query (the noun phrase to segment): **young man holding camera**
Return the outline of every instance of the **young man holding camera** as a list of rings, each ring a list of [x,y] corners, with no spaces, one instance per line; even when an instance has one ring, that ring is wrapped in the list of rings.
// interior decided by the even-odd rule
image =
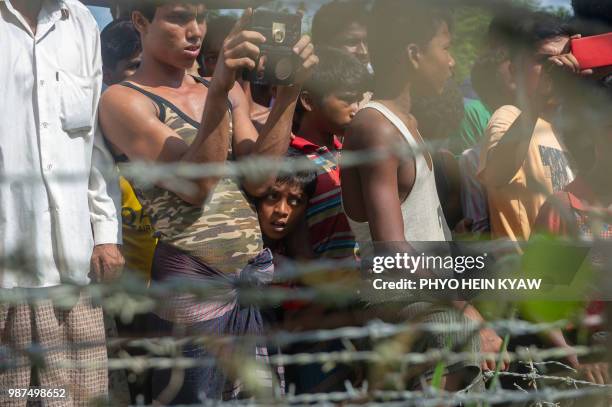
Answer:
[[[100,110],[100,123],[116,154],[128,160],[167,163],[223,164],[227,161],[256,156],[280,157],[285,154],[289,144],[293,112],[301,87],[318,61],[308,37],[303,37],[292,47],[300,62],[294,76],[294,86],[279,86],[276,102],[266,124],[259,135],[249,119],[248,104],[242,99],[232,97],[231,113],[228,108],[228,93],[241,92],[235,81],[243,69],[255,69],[261,45],[273,40],[247,28],[253,13],[248,9],[225,41],[211,82],[185,74],[198,56],[206,32],[205,7],[199,2],[182,0],[144,0],[133,3],[132,19],[141,36],[143,50],[141,66],[129,81],[109,88],[102,98]],[[185,282],[207,283],[225,276],[233,278],[255,259],[257,264],[272,264],[268,253],[264,252],[257,216],[245,192],[252,196],[261,196],[275,180],[275,173],[269,179],[261,180],[223,178],[206,176],[190,180],[190,188],[178,188],[186,182],[178,182],[171,176],[152,187],[134,180],[134,186],[160,237],[153,263],[152,278],[154,282],[183,278]],[[259,334],[263,329],[258,309],[251,307],[237,307],[232,292],[213,303],[199,301],[179,293],[173,294],[157,313],[155,324],[163,334],[185,328],[188,334]],[[153,376],[155,398],[158,402],[190,404],[205,399],[232,399],[242,390],[236,379],[240,371],[232,368],[231,360],[224,360],[226,369],[215,366],[185,369],[181,388],[167,387],[176,372],[158,371]],[[199,346],[189,346],[182,350],[185,357],[217,356],[225,352],[235,353],[235,349],[204,349]],[[249,350],[253,356],[262,354],[257,347]]]

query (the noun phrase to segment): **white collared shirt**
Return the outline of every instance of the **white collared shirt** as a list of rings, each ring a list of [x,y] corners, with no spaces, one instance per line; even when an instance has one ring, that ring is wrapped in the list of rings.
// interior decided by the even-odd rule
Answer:
[[[101,89],[102,76],[99,33],[96,22],[86,7],[75,0],[43,0],[35,35],[25,20],[12,6],[9,0],[0,0],[0,125],[0,288],[53,286],[65,282],[89,284],[90,260],[94,244],[120,243],[120,192],[111,157],[98,130],[96,115]]]

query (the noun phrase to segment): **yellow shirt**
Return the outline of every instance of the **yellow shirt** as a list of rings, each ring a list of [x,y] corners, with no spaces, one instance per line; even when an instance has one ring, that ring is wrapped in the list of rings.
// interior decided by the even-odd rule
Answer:
[[[503,185],[485,185],[487,190],[492,237],[497,238],[504,238],[516,241],[529,239],[532,227],[541,207],[550,195],[561,190],[574,179],[574,175],[569,164],[566,149],[555,133],[551,124],[543,119],[538,119],[532,137],[528,140],[529,144],[527,154],[523,157],[515,157],[522,165],[511,180]],[[487,159],[491,151],[495,149],[508,130],[521,113],[516,106],[503,106],[493,114],[486,131],[481,152],[479,173],[498,164]],[[481,181],[485,181],[481,176]]]
[[[124,178],[120,176],[120,183],[122,195],[123,249],[127,270],[134,270],[143,274],[148,279],[150,279],[154,251],[158,240],[152,235],[154,233],[150,218],[146,215],[141,206],[130,183]]]

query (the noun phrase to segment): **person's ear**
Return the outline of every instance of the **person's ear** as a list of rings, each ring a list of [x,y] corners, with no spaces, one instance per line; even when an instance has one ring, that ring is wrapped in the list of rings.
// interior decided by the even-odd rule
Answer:
[[[132,22],[137,31],[141,34],[141,35],[146,33],[148,29],[150,22],[140,11],[133,11],[132,14]]]
[[[300,95],[300,103],[301,103],[304,110],[308,112],[312,112],[314,109],[314,102],[311,94],[307,91],[302,91]]]
[[[418,45],[411,43],[413,44],[409,44],[406,48],[406,54],[407,60],[409,64],[412,68],[416,70],[419,68],[420,64],[421,57],[421,53],[420,49]]]
[[[103,74],[103,82],[106,86],[110,86],[113,85],[112,80],[112,75],[109,69],[108,69],[104,67],[102,68]]]

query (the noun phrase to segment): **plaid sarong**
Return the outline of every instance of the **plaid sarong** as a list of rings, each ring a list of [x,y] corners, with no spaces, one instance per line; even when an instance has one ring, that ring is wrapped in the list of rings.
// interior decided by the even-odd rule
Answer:
[[[54,306],[52,300],[41,300],[31,304],[8,305],[0,304],[0,387],[0,406],[24,406],[33,404],[26,399],[8,399],[6,391],[10,388],[26,389],[32,386],[48,388],[66,389],[66,398],[44,399],[42,403],[46,406],[84,406],[94,399],[105,399],[108,391],[107,354],[102,308],[93,306],[88,298],[81,295],[77,302],[69,309],[60,309]],[[68,368],[60,366],[67,363],[89,363],[96,364],[97,368]]]

